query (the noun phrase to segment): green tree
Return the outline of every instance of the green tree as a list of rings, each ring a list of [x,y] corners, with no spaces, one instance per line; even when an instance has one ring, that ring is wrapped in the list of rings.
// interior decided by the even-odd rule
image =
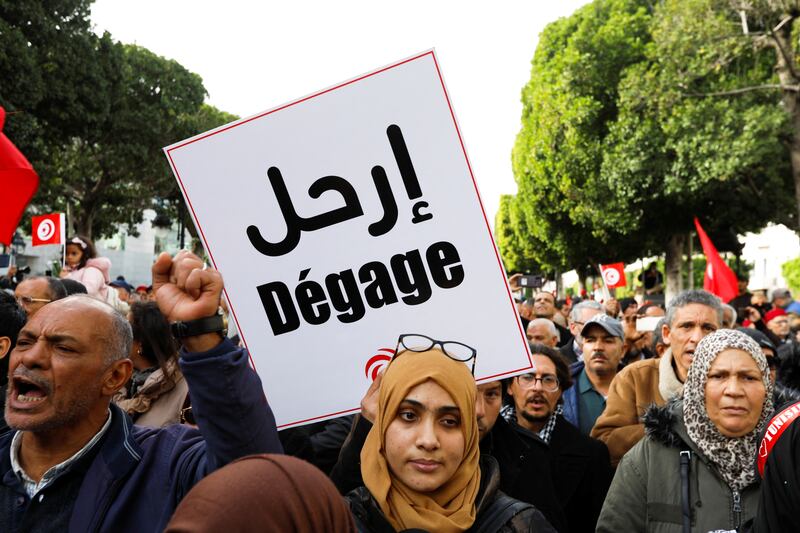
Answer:
[[[110,43],[106,48],[100,38],[95,60],[110,64],[105,79],[109,104],[95,123],[95,127],[50,148],[47,160],[41,164],[44,184],[33,204],[49,208],[71,208],[74,229],[79,233],[97,237],[113,234],[121,222],[132,228],[142,220],[142,212],[153,204],[153,198],[172,192],[174,181],[161,151],[162,147],[197,132],[184,127],[191,122],[180,117],[198,113],[206,93],[199,76],[188,71],[176,62],[162,58],[140,47]]]
[[[98,37],[91,30],[89,18],[91,0],[57,0],[49,3],[0,1],[0,102],[10,113],[5,131],[33,163],[42,181],[30,209],[35,212],[68,211],[74,230],[96,238],[113,234],[120,224],[126,224],[131,232],[147,207],[164,207],[176,213],[180,195],[162,152],[162,147],[228,121],[234,117],[202,104],[206,93],[200,77],[173,61],[162,58],[143,48],[115,42],[108,33]]]
[[[714,0],[667,0],[657,3],[629,0],[598,0],[545,29],[534,57],[531,81],[523,92],[523,127],[514,150],[514,167],[524,211],[529,215],[529,227],[546,227],[551,247],[575,266],[604,250],[613,250],[617,261],[666,251],[668,289],[673,293],[680,288],[680,261],[696,215],[720,250],[739,247],[734,235],[760,229],[768,220],[783,221],[792,213],[790,161],[784,143],[791,138],[791,125],[776,92],[753,90],[739,92],[733,88],[762,85],[772,80],[775,61],[731,32],[730,4]]]
[[[532,64],[531,79],[522,92],[523,111],[522,126],[513,150],[512,161],[518,188],[519,203],[532,239],[536,241],[533,257],[543,264],[559,269],[577,268],[585,272],[603,262],[632,260],[651,248],[649,233],[634,234],[629,227],[607,225],[595,226],[594,219],[606,211],[610,202],[617,201],[611,191],[600,191],[599,177],[605,138],[610,123],[616,119],[619,80],[625,68],[645,58],[645,45],[650,39],[648,2],[629,0],[597,1],[582,8],[572,15],[547,26],[541,35]]]
[[[179,220],[181,227],[187,228],[195,239],[200,238],[176,182],[170,171],[168,179],[163,180],[155,192],[156,198],[154,208],[161,222],[170,225],[172,220]],[[179,117],[181,130],[186,132],[185,137],[210,130],[217,127],[238,120],[238,116],[222,111],[208,104],[203,104],[194,114],[184,114]]]
[[[511,273],[522,272],[536,272],[540,270],[538,263],[532,259],[534,252],[532,248],[533,242],[529,237],[529,233],[524,218],[520,212],[516,197],[512,195],[501,195],[499,208],[495,220],[495,235],[498,247],[507,272]]]
[[[645,60],[627,69],[620,83],[619,116],[609,127],[599,181],[616,192],[625,202],[613,205],[613,212],[603,217],[594,217],[594,224],[646,228],[666,245],[667,281],[672,293],[680,288],[680,263],[686,236],[693,229],[693,217],[697,215],[719,250],[739,250],[734,235],[761,229],[767,221],[789,222],[792,210],[790,161],[783,143],[789,133],[787,115],[782,111],[778,94],[762,91],[732,92],[734,87],[759,85],[773,77],[774,58],[760,54],[731,31],[730,13],[716,0],[667,0],[656,7],[651,24],[652,43],[648,46]]]
[[[787,283],[788,287],[794,295],[800,293],[800,258],[796,258],[782,264],[781,267],[782,274]]]

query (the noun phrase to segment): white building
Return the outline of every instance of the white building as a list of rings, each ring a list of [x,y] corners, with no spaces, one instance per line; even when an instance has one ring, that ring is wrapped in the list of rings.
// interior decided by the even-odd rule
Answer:
[[[138,237],[132,237],[124,229],[112,238],[100,240],[95,243],[98,255],[109,258],[112,263],[110,274],[112,280],[121,275],[133,286],[151,285],[151,267],[157,254],[161,251],[167,251],[173,254],[179,250],[179,231],[176,223],[171,229],[155,228],[152,224],[156,212],[147,209],[144,213],[144,221],[137,225]],[[17,263],[21,266],[30,265],[32,274],[44,274],[53,268],[53,262],[62,263],[62,247],[57,245],[32,247],[30,243],[30,237],[25,237],[26,245],[24,252],[18,255]],[[191,236],[185,230],[185,241],[187,248],[191,242]]]
[[[738,238],[743,245],[742,260],[753,263],[754,267],[751,274],[748,286],[750,290],[769,289],[780,287],[786,287],[786,282],[782,275],[781,268],[782,264],[789,260],[800,257],[800,239],[796,233],[783,225],[770,225],[757,234],[749,233]]]

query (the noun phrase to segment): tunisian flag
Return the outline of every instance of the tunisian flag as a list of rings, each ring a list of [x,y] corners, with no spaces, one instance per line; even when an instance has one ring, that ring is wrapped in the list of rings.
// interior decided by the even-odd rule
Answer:
[[[607,265],[600,265],[600,267],[604,282],[609,290],[610,289],[620,287],[625,287],[627,284],[624,268],[625,264],[621,262]]]
[[[723,260],[715,247],[701,226],[696,216],[694,222],[707,262],[704,281],[704,289],[720,297],[723,302],[727,302],[738,295],[738,290],[737,277],[727,264]]]
[[[25,209],[38,188],[39,178],[28,161],[2,132],[5,119],[5,110],[0,106],[0,243],[10,246],[15,231]]]

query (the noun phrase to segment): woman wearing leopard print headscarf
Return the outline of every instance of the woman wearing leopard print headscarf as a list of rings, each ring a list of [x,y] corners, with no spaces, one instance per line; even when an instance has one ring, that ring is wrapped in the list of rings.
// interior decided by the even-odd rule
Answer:
[[[772,388],[767,361],[758,344],[745,334],[734,330],[720,330],[706,336],[698,345],[684,387],[683,396],[676,398],[663,407],[652,406],[645,414],[646,437],[627,453],[620,463],[600,516],[597,531],[649,531],[700,532],[737,530],[756,513],[760,487],[753,468],[758,436],[772,415]]]

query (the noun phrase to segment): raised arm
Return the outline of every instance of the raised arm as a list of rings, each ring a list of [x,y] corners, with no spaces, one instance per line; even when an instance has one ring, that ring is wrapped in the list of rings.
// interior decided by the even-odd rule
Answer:
[[[239,457],[257,453],[282,453],[274,417],[264,395],[260,379],[250,367],[246,351],[233,345],[218,332],[212,331],[181,338],[180,366],[189,387],[192,409],[205,443],[205,474]],[[195,255],[183,250],[173,258],[163,252],[153,266],[153,286],[159,308],[170,323],[192,321],[212,317],[217,313],[223,284],[221,275],[213,269],[204,269],[203,262]]]

